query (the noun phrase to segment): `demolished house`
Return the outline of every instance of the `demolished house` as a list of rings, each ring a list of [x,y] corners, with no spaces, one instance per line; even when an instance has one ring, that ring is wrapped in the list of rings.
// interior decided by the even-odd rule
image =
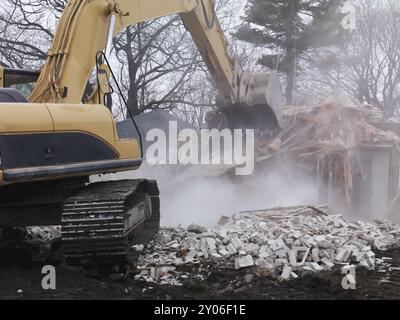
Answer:
[[[376,108],[369,106],[347,106],[337,102],[328,102],[321,105],[312,107],[286,107],[284,111],[285,128],[275,140],[260,143],[257,148],[258,155],[257,159],[258,167],[268,167],[268,162],[277,157],[296,174],[300,172],[307,175],[318,187],[320,203],[328,203],[331,210],[364,219],[375,218],[384,219],[393,209],[394,202],[398,198],[399,190],[399,137],[392,129],[400,127],[398,124],[385,125],[382,113]]]

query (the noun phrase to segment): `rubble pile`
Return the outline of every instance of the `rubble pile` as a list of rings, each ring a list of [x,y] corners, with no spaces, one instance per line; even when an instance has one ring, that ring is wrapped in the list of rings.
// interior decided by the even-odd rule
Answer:
[[[193,225],[186,229],[163,229],[155,240],[148,247],[139,259],[137,267],[140,273],[135,278],[153,282],[161,281],[162,284],[173,284],[177,282],[176,267],[189,264],[201,264],[206,261],[239,269],[254,267],[259,271],[288,280],[299,277],[308,272],[318,272],[352,264],[360,265],[370,270],[383,271],[388,265],[385,261],[376,259],[373,249],[386,250],[399,244],[400,236],[400,228],[388,222],[349,222],[339,215],[329,216],[317,208],[307,207],[294,207],[252,212],[243,212],[231,218],[224,217],[217,226],[207,230],[201,226]]]
[[[58,262],[60,253],[59,249],[61,246],[61,226],[35,226],[33,227],[8,229],[5,231],[0,230],[0,248],[17,250],[30,256],[33,262],[43,262],[52,259]]]
[[[61,227],[59,226],[37,226],[33,227],[29,227],[26,229],[27,233],[27,241],[32,242],[46,242],[50,243],[58,240],[61,238]]]
[[[61,226],[37,226],[26,228],[26,237],[24,242],[25,244],[25,250],[29,251],[32,257],[33,261],[41,262],[53,258],[57,260],[59,253],[57,249],[61,246]]]

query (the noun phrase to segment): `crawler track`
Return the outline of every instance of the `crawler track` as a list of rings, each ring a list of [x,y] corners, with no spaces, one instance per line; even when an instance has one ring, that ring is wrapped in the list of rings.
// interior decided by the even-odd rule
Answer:
[[[159,191],[155,181],[141,180],[125,180],[127,181],[104,182],[92,184],[86,187],[77,195],[68,199],[64,202],[62,214],[62,226],[63,254],[69,263],[80,263],[84,260],[98,260],[111,263],[128,261],[131,257],[130,248],[133,244],[146,243],[158,232],[160,220],[160,212]]]

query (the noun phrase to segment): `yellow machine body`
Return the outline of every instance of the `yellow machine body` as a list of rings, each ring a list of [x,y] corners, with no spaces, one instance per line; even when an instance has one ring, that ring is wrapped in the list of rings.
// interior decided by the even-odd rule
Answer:
[[[139,141],[128,139],[119,139],[111,113],[104,105],[42,104],[32,104],[20,103],[8,104],[0,103],[0,119],[7,119],[7,122],[0,122],[1,167],[0,176],[0,184],[6,184],[24,181],[30,181],[50,179],[57,179],[74,176],[88,176],[93,174],[122,171],[132,169],[137,169],[141,163],[141,153]]]

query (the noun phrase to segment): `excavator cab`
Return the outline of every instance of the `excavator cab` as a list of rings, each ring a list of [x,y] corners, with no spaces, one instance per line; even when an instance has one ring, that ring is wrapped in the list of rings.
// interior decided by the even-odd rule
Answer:
[[[0,102],[17,103],[27,103],[27,97],[30,93],[38,79],[41,71],[32,71],[16,69],[5,68],[0,65]]]

